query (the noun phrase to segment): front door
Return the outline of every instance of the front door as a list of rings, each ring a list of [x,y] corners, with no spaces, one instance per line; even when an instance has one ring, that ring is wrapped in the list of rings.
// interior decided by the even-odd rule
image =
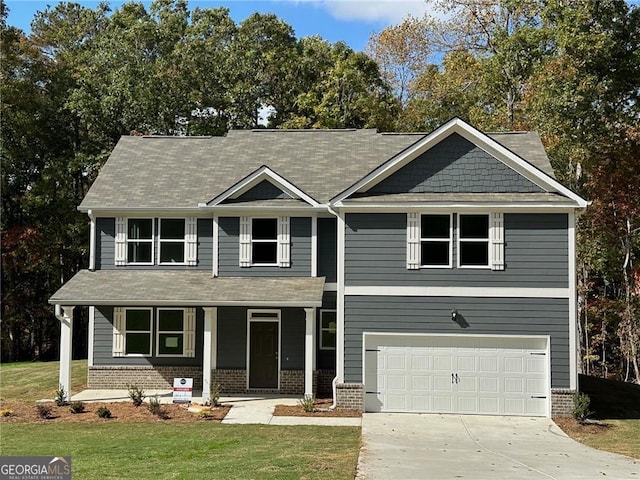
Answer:
[[[278,330],[279,326],[278,322],[270,322],[261,321],[257,322],[250,322],[249,386],[252,389],[278,389]]]

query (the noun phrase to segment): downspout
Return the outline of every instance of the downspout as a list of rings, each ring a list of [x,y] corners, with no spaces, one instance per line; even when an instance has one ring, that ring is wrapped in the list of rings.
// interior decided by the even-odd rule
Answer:
[[[95,222],[95,217],[92,210],[90,208],[87,212],[89,217],[91,221],[90,223],[89,256],[89,270],[94,272],[95,268],[95,231],[96,227]]]
[[[328,410],[331,411],[335,409],[337,405],[337,386],[338,378],[336,370],[336,375],[332,381],[332,396],[333,400],[332,404],[328,408]],[[334,215],[338,220],[339,216],[328,204],[327,208],[329,213]],[[337,357],[336,360],[337,363]]]

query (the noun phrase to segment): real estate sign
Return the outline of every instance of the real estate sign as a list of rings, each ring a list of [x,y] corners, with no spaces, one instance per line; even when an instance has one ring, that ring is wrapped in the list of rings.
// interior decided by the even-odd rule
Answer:
[[[192,399],[193,387],[193,378],[174,378],[173,387],[173,403],[191,403]]]

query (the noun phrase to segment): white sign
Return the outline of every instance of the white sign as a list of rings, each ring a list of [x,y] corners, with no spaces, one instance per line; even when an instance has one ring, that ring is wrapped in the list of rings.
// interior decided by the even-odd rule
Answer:
[[[173,387],[173,403],[191,403],[192,399],[193,387],[193,378],[174,378]]]

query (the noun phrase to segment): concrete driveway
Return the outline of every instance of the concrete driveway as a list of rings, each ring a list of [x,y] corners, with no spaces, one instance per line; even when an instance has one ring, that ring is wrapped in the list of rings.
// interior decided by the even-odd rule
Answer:
[[[371,413],[363,416],[363,444],[360,454],[357,479],[376,480],[432,479],[436,480],[453,479],[486,480],[506,479],[513,480],[545,479],[566,480],[614,479],[619,480],[640,479],[640,461],[592,449],[569,438],[548,418],[405,414]]]

